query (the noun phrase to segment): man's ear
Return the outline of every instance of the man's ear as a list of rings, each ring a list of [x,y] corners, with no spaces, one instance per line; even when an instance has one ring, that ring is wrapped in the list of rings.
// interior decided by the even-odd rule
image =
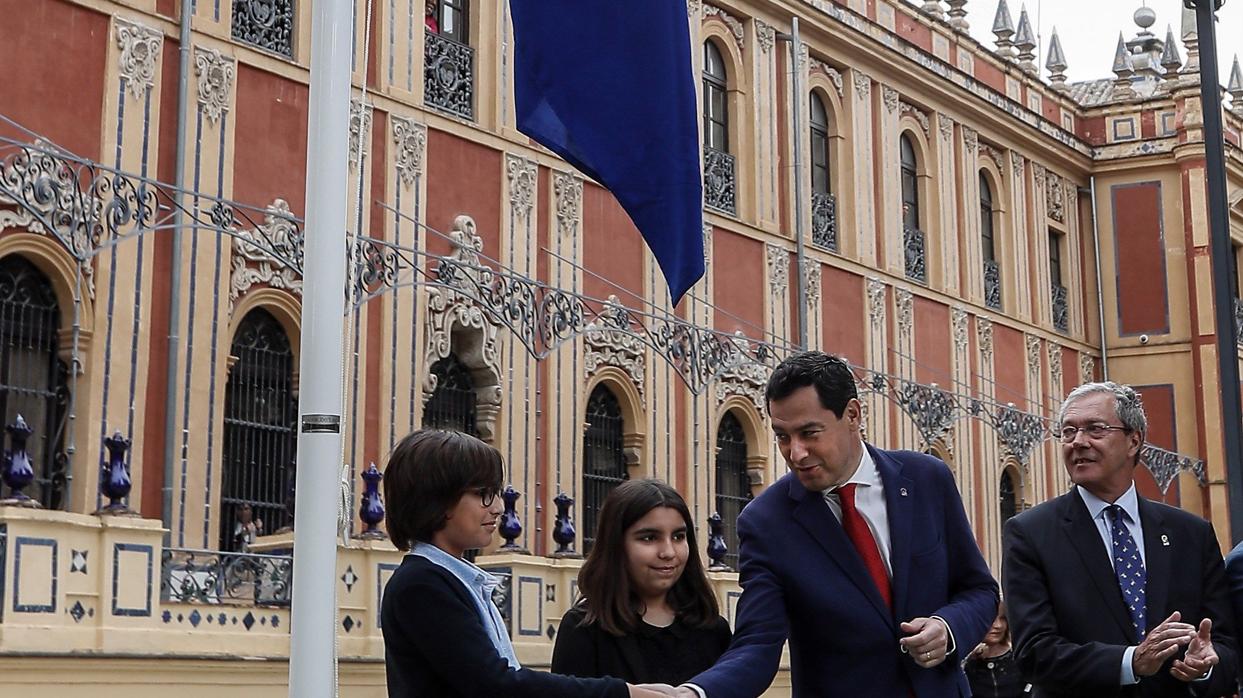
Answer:
[[[851,398],[846,405],[842,416],[847,419],[849,425],[853,428],[858,428],[861,424],[861,402],[856,398]]]

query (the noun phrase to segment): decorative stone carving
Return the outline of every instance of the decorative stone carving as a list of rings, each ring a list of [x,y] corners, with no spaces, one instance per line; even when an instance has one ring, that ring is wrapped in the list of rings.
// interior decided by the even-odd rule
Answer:
[[[194,52],[195,69],[197,81],[197,98],[200,109],[212,124],[218,124],[222,115],[229,110],[230,95],[235,76],[236,64],[235,59],[223,57],[218,50],[195,47]]]
[[[1065,222],[1065,195],[1061,177],[1048,171],[1046,183],[1046,200],[1048,217],[1058,222]]]
[[[909,290],[902,288],[896,288],[895,293],[896,316],[899,332],[899,337],[904,338],[908,337],[911,333],[913,322],[913,295]]]
[[[798,65],[801,70],[806,70],[810,60],[810,54],[808,46],[806,44],[802,44],[799,49],[799,61]]]
[[[1033,162],[1032,165],[1033,178],[1035,182],[1037,190],[1038,191],[1044,188],[1046,181],[1046,171],[1044,167],[1038,163]]]
[[[930,125],[928,116],[922,111],[910,104],[905,102],[901,102],[900,107],[900,111],[901,115],[910,117],[916,121],[920,126],[926,138],[930,135]]]
[[[784,248],[769,244],[767,248],[767,259],[770,289],[775,294],[784,292],[788,288],[789,266],[789,254]]]
[[[898,109],[900,95],[898,91],[886,85],[882,85],[882,100],[888,113],[894,113]]]
[[[367,137],[371,129],[373,106],[365,105],[360,100],[351,100],[350,107],[349,127],[348,160],[351,169],[357,169],[363,158],[363,150],[365,146]]]
[[[968,324],[969,316],[967,310],[961,307],[955,306],[951,308],[951,319],[953,339],[956,349],[960,351],[965,350],[968,340]]]
[[[1016,180],[1020,180],[1024,177],[1025,161],[1023,156],[1015,152],[1011,152],[1011,157],[1013,173]]]
[[[1052,392],[1060,402],[1060,394],[1062,390],[1063,376],[1062,351],[1062,347],[1055,343],[1051,342],[1047,344],[1047,351],[1051,377]]]
[[[1039,377],[1040,363],[1040,354],[1041,340],[1037,335],[1025,334],[1026,354],[1026,361],[1029,374],[1034,378]]]
[[[808,301],[814,303],[819,300],[821,292],[821,265],[819,261],[812,259],[806,259],[804,263],[804,286]]]
[[[687,5],[688,18],[693,18],[701,16],[702,10],[701,0],[688,0]]]
[[[878,278],[869,276],[867,284],[868,310],[870,319],[873,327],[879,327],[883,326],[885,315],[885,291],[886,285]]]
[[[986,358],[991,358],[993,351],[993,333],[991,320],[987,317],[977,316],[976,321],[977,343],[982,357]]]
[[[961,128],[963,135],[964,143],[968,152],[973,155],[976,154],[979,146],[978,133],[975,129],[963,124]]]
[[[774,45],[776,32],[774,28],[762,21],[757,19],[756,24],[757,45],[764,54],[770,52]]]
[[[302,295],[302,278],[300,273],[287,265],[285,260],[268,250],[280,250],[285,259],[300,259],[302,252],[302,239],[295,224],[288,203],[282,199],[276,199],[267,209],[265,221],[258,231],[238,231],[232,239],[233,250],[231,280],[229,293],[230,311],[238,298],[256,284],[262,283],[274,288],[289,290],[298,295]]]
[[[990,159],[997,168],[999,172],[1004,172],[1004,157],[1001,151],[997,148],[986,143],[980,143],[980,151],[982,155]]]
[[[629,314],[616,295],[610,295],[599,318],[588,324],[584,333],[585,359],[585,374],[589,377],[595,374],[601,366],[613,366],[626,373],[642,397],[644,393],[646,364],[644,346],[641,340],[635,335],[615,328],[628,326],[630,321]]]
[[[772,370],[762,363],[749,362],[724,371],[715,386],[715,394],[718,407],[731,396],[740,396],[749,399],[761,414],[766,414],[764,395],[766,386]],[[731,341],[738,347],[739,351],[749,351],[750,343],[746,336],[740,331],[736,331]]]
[[[115,21],[115,34],[118,47],[121,51],[119,62],[120,77],[124,80],[131,95],[136,99],[141,99],[154,84],[157,61],[161,52],[163,37],[162,33],[155,29],[117,17]]]
[[[703,18],[705,22],[711,17],[716,17],[722,21],[729,29],[740,51],[744,48],[744,35],[743,26],[740,20],[729,13],[725,10],[715,5],[703,3]]]
[[[506,169],[508,178],[510,203],[514,210],[523,215],[529,215],[532,211],[537,184],[538,167],[535,161],[527,159],[517,155],[506,153]]]
[[[562,236],[568,236],[573,235],[578,231],[581,220],[581,208],[583,181],[580,176],[573,174],[558,172],[554,174],[554,193],[556,206],[557,226],[558,233]]]
[[[1080,354],[1080,383],[1086,383],[1095,381],[1095,360],[1093,356],[1086,354]]]
[[[938,125],[941,138],[945,140],[949,140],[952,138],[953,128],[955,124],[954,119],[943,114],[938,114]]]
[[[499,325],[491,313],[487,313],[471,298],[450,285],[434,286],[428,289],[427,336],[425,365],[429,366],[453,352],[470,371],[475,381],[476,405],[476,427],[483,441],[492,442],[496,439],[496,425],[501,403]],[[479,253],[484,246],[471,216],[458,215],[449,234],[453,249],[448,258],[453,264],[451,274],[471,276],[473,280],[469,286],[480,288],[491,286],[494,272],[480,264]],[[423,402],[434,394],[438,378],[429,371],[423,382]]]
[[[399,181],[407,188],[413,185],[418,175],[423,173],[423,159],[426,147],[427,133],[426,126],[396,115],[391,115],[390,120],[392,124],[394,145],[396,149],[396,167]]]
[[[703,243],[705,267],[705,279],[710,279],[709,272],[712,264],[713,248],[713,228],[712,223],[704,222],[702,226]]]
[[[852,77],[856,94],[861,99],[866,99],[870,96],[870,92],[872,80],[867,74],[855,68],[852,72]]]
[[[814,57],[810,57],[810,66],[812,70],[817,70],[825,74],[833,84],[840,99],[844,96],[843,77],[839,70]]]

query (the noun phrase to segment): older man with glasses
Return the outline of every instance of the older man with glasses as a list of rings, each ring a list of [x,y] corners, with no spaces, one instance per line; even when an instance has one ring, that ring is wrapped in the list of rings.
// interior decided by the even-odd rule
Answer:
[[[1035,688],[1035,695],[1048,698],[1134,696],[1221,696],[1235,693],[1236,657],[1231,608],[1220,549],[1211,524],[1192,514],[1139,496],[1133,479],[1148,426],[1141,401],[1134,389],[1111,382],[1085,384],[1072,391],[1061,408],[1057,428],[1065,467],[1074,485],[1070,491],[1007,522],[1002,578],[1019,668]]]

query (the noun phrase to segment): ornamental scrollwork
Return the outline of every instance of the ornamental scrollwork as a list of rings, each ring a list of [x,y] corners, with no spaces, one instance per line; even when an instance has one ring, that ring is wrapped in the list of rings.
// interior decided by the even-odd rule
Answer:
[[[935,384],[926,385],[908,381],[902,381],[896,391],[896,402],[912,420],[919,431],[925,446],[929,446],[943,436],[955,420],[956,405],[952,397]]]
[[[886,112],[893,113],[898,109],[899,103],[899,94],[897,90],[886,85],[882,85],[882,100],[886,108]]]
[[[749,362],[739,364],[723,372],[716,384],[715,394],[718,407],[731,396],[740,396],[749,399],[761,414],[766,413],[764,394],[772,370],[767,364],[758,362]],[[741,331],[736,331],[731,341],[738,352],[744,356],[750,353],[749,341]]]
[[[774,46],[776,33],[775,28],[760,20],[756,20],[756,30],[757,44],[763,53],[769,53]]]
[[[155,29],[117,17],[115,25],[116,42],[121,54],[119,61],[119,72],[131,95],[136,99],[142,99],[154,85],[157,61],[161,51],[163,39],[162,33]]]
[[[770,289],[775,295],[783,292],[788,288],[789,274],[789,254],[784,248],[769,244],[767,248],[767,261]]]
[[[194,52],[195,69],[197,81],[197,98],[200,109],[212,124],[218,124],[223,114],[229,110],[230,95],[236,71],[235,59],[223,57],[218,50],[195,47]]]
[[[1153,476],[1163,495],[1167,492],[1169,487],[1177,477],[1179,473],[1185,471],[1191,473],[1202,487],[1207,485],[1207,475],[1204,461],[1168,451],[1151,444],[1145,443],[1141,449],[1140,460],[1148,469]]]
[[[1000,406],[989,416],[1005,450],[1022,464],[1028,464],[1031,453],[1035,446],[1047,437],[1048,431],[1044,420],[1035,415],[1018,410],[1011,402],[1004,406]]]
[[[705,22],[711,17],[717,17],[726,25],[733,36],[739,50],[742,50],[744,46],[744,35],[742,23],[735,17],[725,10],[717,6],[705,2],[703,5],[703,18]]]
[[[900,114],[911,118],[917,122],[926,137],[930,136],[930,124],[929,117],[921,110],[906,102],[900,102]]]
[[[954,345],[959,352],[966,348],[968,340],[968,324],[969,316],[967,310],[961,307],[955,306],[951,309],[951,322]]]
[[[1093,382],[1095,378],[1095,359],[1091,355],[1085,354],[1080,354],[1080,383],[1084,383]]]
[[[369,133],[371,129],[373,106],[365,105],[360,100],[351,100],[350,105],[348,151],[348,162],[351,169],[358,169],[363,158],[363,151]]]
[[[852,78],[856,94],[861,99],[867,99],[870,94],[872,80],[870,76],[855,68],[852,72]]]
[[[991,320],[987,317],[977,316],[976,320],[977,342],[981,356],[986,359],[991,358],[993,351],[993,332]]]
[[[952,138],[953,128],[955,124],[954,119],[943,114],[938,114],[938,127],[942,139],[949,140]]]
[[[641,398],[644,394],[646,371],[646,358],[643,342],[631,332],[632,318],[616,295],[610,295],[601,314],[586,325],[583,337],[586,350],[585,359],[585,374],[589,377],[595,374],[601,366],[613,366],[625,372],[637,389]]]
[[[423,159],[426,148],[427,134],[426,126],[400,116],[391,116],[394,144],[396,148],[396,168],[399,181],[407,188],[411,187],[423,170]]]
[[[512,154],[506,153],[506,167],[509,189],[509,198],[512,208],[523,215],[530,215],[534,204],[538,167],[534,161]]]
[[[1065,190],[1063,186],[1061,177],[1051,172],[1047,173],[1046,188],[1046,200],[1048,216],[1053,220],[1059,222],[1065,222]]]
[[[581,220],[582,208],[583,180],[579,175],[557,172],[554,176],[554,190],[557,224],[557,230],[561,236],[568,236],[573,235],[578,231]]]
[[[878,278],[874,277],[869,277],[867,284],[867,293],[869,317],[874,328],[882,327],[885,316],[885,283]]]
[[[821,294],[821,263],[814,259],[805,259],[803,273],[804,280],[804,284],[807,300],[812,303],[818,302]]]
[[[1038,336],[1029,334],[1025,334],[1026,354],[1026,363],[1029,374],[1034,378],[1039,375],[1040,367],[1040,354],[1041,342]]]
[[[263,283],[270,287],[288,290],[298,295],[302,294],[301,262],[303,253],[303,242],[301,233],[294,222],[288,203],[282,199],[276,199],[268,208],[264,224],[252,230],[241,230],[234,234],[231,278],[229,294],[230,310],[239,297],[256,284]],[[297,267],[288,263],[292,260],[297,260]]]
[[[905,339],[910,336],[913,325],[913,295],[909,290],[902,288],[897,288],[895,291],[895,298],[896,316],[898,327],[900,337]]]
[[[1047,346],[1049,366],[1050,367],[1051,383],[1055,394],[1060,392],[1063,381],[1062,347],[1054,342],[1049,342]]]
[[[819,59],[814,56],[810,58],[810,67],[813,71],[818,70],[827,76],[832,83],[839,98],[844,96],[843,76],[839,70]]]

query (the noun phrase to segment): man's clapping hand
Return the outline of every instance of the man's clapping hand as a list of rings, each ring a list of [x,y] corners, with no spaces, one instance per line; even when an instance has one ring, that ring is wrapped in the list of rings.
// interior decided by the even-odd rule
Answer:
[[[1135,676],[1150,676],[1156,673],[1168,658],[1178,652],[1179,648],[1190,644],[1197,635],[1196,628],[1189,624],[1180,622],[1181,614],[1176,610],[1171,616],[1150,631],[1132,654],[1132,668]],[[1214,663],[1217,656],[1213,653]]]
[[[1174,677],[1182,681],[1189,682],[1203,677],[1219,660],[1212,643],[1211,636],[1212,621],[1206,618],[1201,621],[1198,630],[1188,645],[1186,654],[1183,658],[1174,662],[1171,667],[1170,672]]]

